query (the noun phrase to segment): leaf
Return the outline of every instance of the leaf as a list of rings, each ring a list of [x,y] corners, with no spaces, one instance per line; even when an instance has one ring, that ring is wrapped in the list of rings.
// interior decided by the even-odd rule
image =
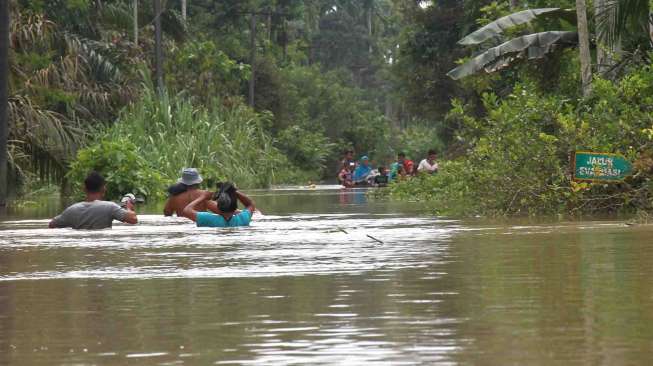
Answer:
[[[571,10],[558,8],[541,8],[537,9],[528,9],[505,16],[494,21],[481,28],[461,39],[458,43],[462,45],[476,45],[502,34],[508,29],[520,25],[528,23],[540,16],[557,16],[566,20],[575,21],[575,12]]]
[[[650,20],[649,0],[606,0],[604,7],[598,11],[596,18],[598,38],[609,46],[614,47],[618,44],[622,37],[627,35],[633,26],[640,29],[644,34],[648,31]]]
[[[567,46],[576,45],[578,36],[576,32],[562,31],[549,31],[526,35],[510,40],[498,46],[491,48],[468,61],[462,65],[450,71],[447,75],[455,80],[471,75],[479,71],[487,68],[488,72],[496,71],[506,66],[515,59],[526,57],[530,59],[542,58],[558,46]],[[499,65],[495,64],[499,60]]]

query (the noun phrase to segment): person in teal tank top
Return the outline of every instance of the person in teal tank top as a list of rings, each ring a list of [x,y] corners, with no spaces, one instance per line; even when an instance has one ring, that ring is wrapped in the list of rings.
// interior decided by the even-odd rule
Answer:
[[[254,201],[240,191],[230,182],[219,183],[219,190],[214,194],[210,192],[206,192],[186,206],[183,211],[185,216],[196,222],[198,227],[232,227],[249,226],[255,209]],[[212,199],[217,202],[219,214],[197,211],[198,207],[207,201]],[[241,211],[237,210],[239,200],[246,208]]]

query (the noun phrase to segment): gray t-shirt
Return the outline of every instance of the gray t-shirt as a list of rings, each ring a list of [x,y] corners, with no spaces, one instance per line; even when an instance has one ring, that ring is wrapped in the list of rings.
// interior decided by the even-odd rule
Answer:
[[[80,202],[72,205],[66,209],[59,215],[53,219],[54,227],[61,228],[70,227],[74,229],[82,229],[93,230],[111,228],[113,220],[123,221],[128,211],[113,202],[96,200],[91,202]]]

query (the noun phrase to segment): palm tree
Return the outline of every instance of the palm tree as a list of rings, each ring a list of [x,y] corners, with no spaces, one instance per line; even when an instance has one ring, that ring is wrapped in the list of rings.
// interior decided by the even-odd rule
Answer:
[[[615,0],[609,1],[601,0],[605,2],[602,13],[597,16],[598,38],[608,46],[614,48],[618,47],[621,39],[626,35],[631,33],[644,32],[648,35],[649,41],[653,46],[653,9],[648,0]]]

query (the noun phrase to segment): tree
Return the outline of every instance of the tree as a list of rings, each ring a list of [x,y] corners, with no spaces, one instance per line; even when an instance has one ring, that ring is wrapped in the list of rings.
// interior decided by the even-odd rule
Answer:
[[[585,0],[576,0],[577,23],[580,58],[580,67],[583,96],[587,97],[591,92],[591,81],[592,77],[590,48],[589,43],[589,34],[587,18],[587,10]]]
[[[138,45],[138,35],[139,31],[138,18],[138,0],[133,0],[133,31],[134,41],[135,45]]]
[[[160,0],[154,0],[154,13],[155,35],[155,72],[157,83],[158,92],[162,94],[164,90],[163,71],[163,61],[162,38],[161,20],[162,12],[161,4]]]
[[[8,62],[9,40],[9,1],[1,1],[0,4],[0,206],[4,206],[6,203],[8,187],[7,172],[7,161],[8,113],[8,85],[9,71]]]

